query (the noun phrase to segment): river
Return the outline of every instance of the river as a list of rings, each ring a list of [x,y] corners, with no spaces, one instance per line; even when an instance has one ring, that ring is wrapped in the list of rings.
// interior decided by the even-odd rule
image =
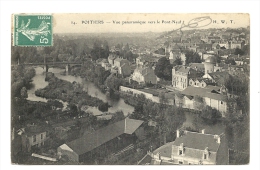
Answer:
[[[60,79],[65,80],[71,82],[75,81],[83,85],[84,90],[88,91],[88,94],[94,97],[96,97],[100,99],[105,102],[109,102],[107,103],[112,107],[109,107],[108,112],[113,113],[117,111],[123,111],[124,115],[130,114],[134,111],[133,107],[125,103],[123,99],[120,98],[119,100],[114,100],[108,97],[103,93],[91,82],[85,80],[80,77],[77,77],[69,75],[63,75],[60,73],[64,72],[64,69],[54,68],[49,68],[49,72],[55,73],[53,74]],[[36,72],[35,78],[34,76],[32,80],[33,87],[27,91],[28,95],[28,100],[35,101],[47,102],[47,99],[40,97],[36,96],[35,93],[36,90],[42,88],[46,87],[48,84],[48,82],[45,82],[45,75],[44,71],[42,67],[34,67],[34,68]],[[89,107],[89,111],[93,112],[94,115],[98,115],[103,114],[97,108],[93,107]],[[64,105],[67,105],[67,102],[63,102]]]
[[[104,102],[108,102],[111,106],[108,110],[108,112],[113,113],[117,111],[123,111],[125,116],[126,115],[134,111],[133,107],[125,103],[123,99],[120,98],[119,100],[113,100],[100,91],[93,83],[85,80],[79,77],[77,77],[69,75],[65,75],[59,74],[64,71],[64,69],[54,68],[49,68],[49,72],[54,72],[55,76],[61,79],[66,80],[70,82],[76,81],[82,84],[84,89],[88,89],[88,94],[94,97],[96,97],[104,101]],[[39,67],[35,67],[36,74],[32,81],[33,87],[29,90],[27,91],[28,95],[28,100],[35,101],[47,102],[47,99],[40,97],[35,96],[35,91],[38,89],[46,87],[48,84],[48,82],[45,82],[45,73],[43,72],[43,68]],[[208,133],[215,134],[219,134],[223,132],[224,132],[224,126],[221,124],[216,124],[214,125],[208,126],[204,125],[203,128],[207,130],[205,131]],[[184,112],[186,119],[186,120],[183,125],[187,127],[193,127],[192,123],[195,116],[193,113],[188,112]],[[92,112],[94,116],[95,115],[99,115],[104,114],[95,107],[88,107],[87,111]],[[60,100],[63,104],[65,109],[67,102],[63,102]]]

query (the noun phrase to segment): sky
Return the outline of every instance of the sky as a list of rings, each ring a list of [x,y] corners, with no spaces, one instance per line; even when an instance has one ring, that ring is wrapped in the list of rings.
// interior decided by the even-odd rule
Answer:
[[[231,28],[246,27],[250,25],[250,18],[249,14],[243,13],[217,13],[213,14],[207,13],[196,13],[192,14],[184,13],[180,14],[168,13],[154,13],[150,14],[140,13],[119,13],[115,14],[111,13],[97,13],[93,14],[79,13],[74,13],[66,14],[58,13],[53,15],[53,29],[54,33],[94,33],[117,32],[158,32],[169,31],[180,28],[184,24],[186,25],[185,29],[193,29],[187,27],[189,22],[199,21],[199,25],[204,27],[201,29],[212,28]],[[201,18],[198,20],[193,20],[199,17]],[[135,21],[135,24],[130,22]]]

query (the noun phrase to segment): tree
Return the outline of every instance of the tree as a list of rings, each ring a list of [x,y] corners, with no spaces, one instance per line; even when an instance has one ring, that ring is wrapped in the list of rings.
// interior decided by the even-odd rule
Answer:
[[[51,106],[53,106],[57,108],[62,108],[63,106],[63,105],[60,101],[56,100],[53,100],[51,99],[47,101],[47,104]]]
[[[234,54],[236,55],[240,54],[238,55],[244,55],[245,52],[241,49],[237,48],[236,47]]]
[[[25,87],[22,87],[21,92],[21,97],[25,99],[26,98],[28,97],[27,90]]]
[[[244,54],[249,55],[250,55],[250,44],[246,44],[248,45],[244,45],[242,49],[243,52],[244,50]]]
[[[197,110],[202,110],[204,106],[204,101],[202,97],[196,95],[195,97],[194,95],[194,108]]]
[[[77,106],[74,104],[70,104],[69,106],[70,110],[70,114],[72,117],[76,117],[78,114]]]
[[[157,119],[159,126],[164,137],[164,143],[168,141],[173,141],[174,139],[174,133],[171,132],[174,132],[183,125],[183,123],[186,119],[184,114],[182,108],[178,108],[174,106],[169,106],[166,108],[161,110],[160,114],[159,119]]]
[[[98,107],[99,110],[103,112],[104,112],[108,111],[108,107],[109,107],[108,103],[101,103]]]
[[[159,48],[159,49],[154,52],[154,53],[158,54],[165,55],[165,49],[163,48]]]
[[[173,66],[180,65],[182,65],[182,61],[180,57],[177,57],[175,61],[173,62]]]
[[[124,113],[122,111],[119,111],[115,112],[112,116],[112,118],[111,118],[109,123],[112,124],[124,119],[125,119]]]
[[[123,84],[123,80],[119,78],[118,79],[115,75],[111,74],[110,77],[109,75],[105,81],[105,85],[111,89],[115,91],[118,91],[120,86]]]
[[[132,52],[130,51],[129,51],[125,53],[125,58],[130,61],[134,61],[134,56]]]
[[[172,65],[170,63],[169,59],[165,58],[167,57],[163,57],[159,59],[156,65],[154,72],[157,77],[167,80],[171,80],[172,76],[171,77],[172,73]]]
[[[198,53],[194,52],[190,50],[188,51],[186,51],[185,56],[186,57],[186,61],[185,62],[187,66],[189,63],[201,63],[201,58]]]
[[[128,52],[130,50],[128,42],[125,46],[124,50]]]
[[[159,95],[159,100],[161,104],[168,104],[168,98],[166,98],[165,93],[166,92],[160,92]]]
[[[217,110],[213,108],[209,107],[211,106],[207,106],[202,110],[201,117],[204,121],[206,124],[210,124],[211,125],[217,123],[218,120],[222,117],[221,113]]]

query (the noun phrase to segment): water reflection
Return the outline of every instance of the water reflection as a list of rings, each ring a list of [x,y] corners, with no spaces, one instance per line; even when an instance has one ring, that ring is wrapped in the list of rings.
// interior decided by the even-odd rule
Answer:
[[[120,98],[119,100],[113,100],[100,91],[93,83],[85,80],[79,77],[77,77],[69,75],[65,75],[61,74],[64,70],[65,69],[53,68],[49,68],[49,72],[50,72],[54,73],[57,78],[71,82],[75,81],[82,84],[84,89],[89,92],[88,93],[88,94],[94,97],[96,97],[100,99],[105,102],[108,102],[111,106],[108,110],[108,112],[115,113],[113,112],[119,111],[123,111],[125,115],[134,111],[133,107],[125,103],[123,99]],[[45,82],[45,74],[43,68],[39,67],[35,67],[36,73],[35,77],[33,79],[32,84],[33,82],[33,87],[29,90],[28,91],[28,100],[35,101],[47,102],[47,99],[40,97],[35,96],[35,91],[38,89],[46,87],[48,84],[48,82]],[[99,114],[101,113],[98,109],[94,108],[91,108],[91,112],[92,110],[95,115],[95,113]]]

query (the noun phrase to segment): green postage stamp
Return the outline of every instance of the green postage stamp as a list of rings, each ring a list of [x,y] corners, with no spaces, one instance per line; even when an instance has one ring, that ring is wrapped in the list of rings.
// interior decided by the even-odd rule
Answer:
[[[53,41],[52,20],[52,15],[44,15],[38,14],[40,15],[32,14],[14,14],[13,17],[14,24],[13,27],[13,45],[16,46],[51,46],[53,45]]]

